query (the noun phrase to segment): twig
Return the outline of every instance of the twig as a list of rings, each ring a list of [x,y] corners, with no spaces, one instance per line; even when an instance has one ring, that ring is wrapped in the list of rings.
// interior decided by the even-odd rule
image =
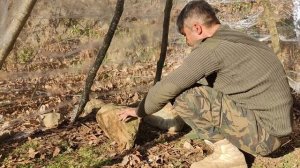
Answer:
[[[6,101],[1,101],[0,103],[0,107],[2,107],[12,104],[12,102],[8,100],[4,100]]]

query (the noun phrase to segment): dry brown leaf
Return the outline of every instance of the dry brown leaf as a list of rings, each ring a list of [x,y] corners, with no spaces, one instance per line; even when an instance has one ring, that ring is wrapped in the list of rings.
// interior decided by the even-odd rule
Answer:
[[[130,156],[129,159],[129,165],[132,166],[139,164],[141,162],[140,158],[136,155],[134,154],[130,154],[132,155],[128,155]]]
[[[139,97],[137,93],[135,93],[132,99],[133,99],[134,103],[135,102],[139,99]]]
[[[124,157],[121,163],[121,166],[125,167],[129,162],[129,155],[128,155]]]
[[[34,148],[29,148],[28,153],[28,157],[33,159],[34,158],[35,158],[38,153],[38,152],[33,149]]]
[[[54,157],[58,155],[59,155],[59,154],[61,150],[59,147],[55,147],[55,148],[52,155]]]
[[[41,154],[40,159],[42,160],[46,159],[46,155],[45,154]]]
[[[183,145],[184,148],[189,149],[194,149],[194,147],[190,144],[192,143],[190,143],[186,141],[185,141]]]

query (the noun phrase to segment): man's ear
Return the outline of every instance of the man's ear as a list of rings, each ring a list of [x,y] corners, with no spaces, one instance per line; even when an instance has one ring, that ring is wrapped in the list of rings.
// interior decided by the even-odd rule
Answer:
[[[198,35],[202,34],[202,25],[198,23],[195,23],[193,26],[194,30],[196,31]]]

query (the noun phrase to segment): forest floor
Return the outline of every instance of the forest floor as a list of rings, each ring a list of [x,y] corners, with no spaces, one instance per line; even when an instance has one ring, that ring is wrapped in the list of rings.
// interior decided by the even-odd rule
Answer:
[[[58,89],[59,93],[47,91],[51,86],[45,87],[45,86],[27,79],[23,79],[21,83],[16,82],[3,82],[0,87],[8,89],[11,88],[20,88],[13,91],[16,94],[7,94],[6,99],[10,101],[15,106],[4,106],[7,108],[20,109],[23,113],[18,112],[7,114],[1,113],[7,118],[5,123],[17,123],[12,125],[12,137],[1,141],[0,156],[1,167],[115,167],[189,167],[191,163],[201,160],[212,152],[201,140],[188,141],[184,136],[190,129],[186,128],[181,132],[173,134],[155,128],[145,123],[141,124],[134,148],[129,150],[125,150],[120,149],[117,143],[112,141],[106,137],[104,133],[98,126],[96,121],[94,112],[83,118],[81,118],[73,125],[69,125],[67,120],[63,120],[57,128],[47,129],[42,126],[40,116],[33,115],[40,112],[33,109],[45,107],[49,111],[53,111],[65,114],[71,111],[73,107],[72,99],[78,99],[66,85],[78,82],[78,77],[68,77],[64,76],[64,78],[55,78],[55,80],[63,80],[59,82],[55,81],[60,85],[64,82],[62,88]],[[147,88],[152,85],[151,79],[136,81],[141,84],[138,86],[134,83],[122,78],[130,74],[134,76],[140,76],[135,72],[151,74],[155,67],[149,64],[144,66],[136,66],[134,70],[105,66],[101,68],[99,80],[103,74],[106,78],[101,80],[101,87],[103,91],[94,91],[92,95],[108,103],[114,102],[116,104],[132,104],[141,98]],[[249,167],[257,168],[264,167],[280,167],[285,168],[300,167],[300,110],[300,98],[295,94],[295,98],[293,119],[294,131],[292,135],[292,141],[287,144],[275,153],[268,157],[248,157]],[[166,69],[170,70],[173,65],[167,61]],[[108,76],[119,77],[118,79],[114,80]],[[51,87],[57,87],[54,82]],[[76,89],[75,85],[69,88]],[[144,71],[136,70],[140,68]],[[27,85],[31,83],[31,88]],[[41,94],[44,92],[49,94]],[[72,103],[65,103],[67,101]]]
[[[212,152],[201,140],[190,141],[183,136],[191,130],[187,127],[181,132],[171,134],[153,127],[145,123],[141,123],[134,148],[125,151],[119,148],[117,143],[109,139],[99,127],[96,121],[94,112],[85,117],[80,119],[71,126],[68,122],[68,117],[79,100],[88,70],[94,59],[99,44],[94,42],[102,38],[108,28],[108,22],[97,21],[90,19],[29,19],[6,64],[5,71],[0,72],[0,132],[6,130],[10,131],[10,136],[0,140],[0,167],[48,167],[53,168],[66,167],[189,167],[193,162],[201,160]],[[134,104],[141,100],[153,83],[156,62],[159,51],[160,36],[162,21],[163,5],[159,4],[154,7],[162,13],[159,17],[146,18],[153,7],[141,11],[141,16],[133,17],[137,12],[133,10],[124,10],[130,13],[124,16],[117,30],[115,39],[110,48],[107,58],[99,70],[92,89],[91,98],[99,99],[107,103],[122,105]],[[295,168],[300,167],[300,96],[294,93],[293,126],[292,141],[285,145],[269,157],[247,157],[249,167],[258,168],[278,167],[283,168]],[[163,73],[165,75],[177,67],[187,51],[182,38],[171,41],[168,50],[168,54]],[[235,22],[250,13],[255,14],[259,8],[247,3],[229,8],[224,5],[227,10],[220,10],[221,16],[231,18],[226,20]],[[61,113],[61,119],[57,128],[48,129],[43,124],[43,114],[52,112]],[[282,20],[287,20],[284,11],[291,11],[287,3],[278,3],[278,8],[285,9],[278,13]],[[145,6],[149,6],[148,1],[141,1],[141,4],[133,4],[131,9],[141,9]],[[111,6],[98,11],[110,14]],[[173,16],[178,12],[179,7],[174,7]],[[169,37],[174,38],[174,25]],[[300,59],[296,56],[292,62],[296,64]],[[299,55],[299,49],[292,54]],[[172,22],[174,24],[174,16]]]

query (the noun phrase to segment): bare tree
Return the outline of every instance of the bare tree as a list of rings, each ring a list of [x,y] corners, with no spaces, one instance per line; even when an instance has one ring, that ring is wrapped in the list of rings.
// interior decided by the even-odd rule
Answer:
[[[161,48],[160,57],[157,63],[157,69],[154,84],[159,81],[160,81],[162,73],[162,71],[164,64],[166,56],[167,49],[168,43],[169,24],[170,22],[170,15],[173,4],[173,0],[166,0],[166,2],[164,12],[164,19],[163,28],[162,43]]]
[[[2,41],[2,45],[0,49],[0,70],[1,70],[4,63],[11,50],[12,50],[16,40],[20,33],[27,20],[28,19],[33,8],[37,0],[22,0],[18,12],[16,12],[15,17],[13,19],[6,32],[4,33]]]
[[[103,44],[98,53],[95,61],[87,76],[85,84],[80,103],[78,107],[78,109],[75,109],[73,114],[71,114],[71,120],[70,118],[71,123],[73,123],[83,111],[85,106],[89,99],[89,94],[96,75],[99,68],[102,63],[103,59],[104,59],[108,49],[110,45],[116,29],[123,12],[124,4],[124,0],[118,0],[115,8],[115,12],[111,22],[110,26],[106,35],[105,36]]]

